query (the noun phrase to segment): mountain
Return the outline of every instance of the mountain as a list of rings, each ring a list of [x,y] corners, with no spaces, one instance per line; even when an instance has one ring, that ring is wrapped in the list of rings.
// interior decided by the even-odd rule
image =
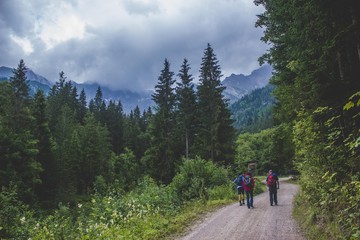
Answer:
[[[237,75],[233,74],[223,80],[222,85],[226,87],[224,93],[225,98],[229,99],[231,104],[235,102],[255,89],[261,88],[267,85],[271,76],[272,69],[268,64],[253,71],[250,75],[246,76],[242,74]],[[124,112],[128,113],[138,105],[141,110],[145,110],[154,104],[151,98],[152,91],[138,91],[138,92],[126,90],[113,90],[105,86],[101,86],[103,98],[107,104],[110,100],[122,102]],[[29,68],[26,75],[30,85],[30,94],[33,96],[38,89],[42,89],[46,95],[49,92],[54,83],[52,83],[44,77],[35,73]],[[86,94],[87,101],[94,98],[99,85],[86,83],[82,84],[72,82],[77,88],[79,95],[82,89],[84,89]],[[13,74],[11,68],[3,66],[0,69],[0,81],[9,80]]]
[[[153,100],[152,102],[151,96],[152,92],[148,91],[148,92],[144,91],[138,92],[127,90],[113,90],[109,88],[104,86],[100,86],[99,84],[80,84],[73,82],[72,83],[78,90],[79,94],[83,88],[85,92],[87,100],[95,98],[96,92],[99,86],[101,87],[103,97],[102,97],[107,105],[111,100],[116,102],[120,100],[123,106],[124,112],[128,113],[132,110],[137,106],[142,110],[146,110],[153,105]]]
[[[103,96],[103,98],[106,103],[110,102],[110,100],[117,101],[121,100],[123,107],[124,112],[128,113],[132,110],[138,105],[141,110],[145,110],[154,104],[151,98],[151,92],[144,92],[146,91],[137,92],[126,90],[113,90],[101,85],[101,89]],[[30,91],[30,95],[34,95],[39,88],[47,95],[54,84],[52,83],[44,77],[35,73],[29,68],[26,74],[29,83]],[[73,86],[76,86],[79,95],[83,88],[86,94],[87,101],[94,98],[96,94],[99,84],[80,84],[72,81]],[[13,75],[12,69],[8,67],[2,66],[0,69],[0,81],[8,81]]]
[[[232,114],[233,124],[234,128],[238,130],[240,133],[247,132],[255,132],[272,127],[273,123],[273,119],[272,110],[275,104],[275,99],[272,95],[273,90],[275,86],[269,84],[264,87],[253,90],[251,93],[244,96],[241,99],[230,105],[230,110]]]
[[[226,87],[224,94],[225,98],[229,99],[231,104],[235,102],[251,92],[256,89],[261,88],[267,85],[272,75],[272,68],[268,65],[264,65],[258,69],[254,70],[251,74],[246,76],[242,74],[237,75],[233,74],[226,78],[222,81],[222,85]]]
[[[44,77],[39,75],[35,73],[30,69],[28,69],[27,73],[26,71],[26,76],[28,80],[32,81],[37,82],[44,85],[51,86],[52,84],[51,82]],[[2,66],[0,68],[0,79],[10,79],[13,75],[12,69],[8,67]]]

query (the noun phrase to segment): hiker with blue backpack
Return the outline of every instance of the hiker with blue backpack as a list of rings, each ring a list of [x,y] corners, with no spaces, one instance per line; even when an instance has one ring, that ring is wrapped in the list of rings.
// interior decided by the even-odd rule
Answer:
[[[243,183],[244,177],[242,173],[239,173],[237,177],[234,180],[235,185],[236,183],[236,187],[238,192],[239,202],[240,206],[245,205],[245,200]]]
[[[270,204],[272,207],[274,202],[276,206],[277,205],[278,205],[277,193],[277,189],[279,189],[279,180],[277,175],[271,170],[269,170],[268,177],[267,175],[266,182],[269,191],[270,199]]]
[[[243,184],[244,190],[246,194],[247,206],[250,210],[250,208],[254,208],[253,203],[253,192],[255,187],[255,183],[254,179],[251,174],[249,172],[245,174]]]

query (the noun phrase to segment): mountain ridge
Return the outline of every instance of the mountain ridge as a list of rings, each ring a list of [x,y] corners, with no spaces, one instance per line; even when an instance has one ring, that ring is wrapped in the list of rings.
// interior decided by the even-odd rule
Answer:
[[[225,98],[229,99],[230,103],[231,104],[235,102],[251,92],[256,89],[264,87],[268,84],[270,79],[272,75],[272,67],[269,65],[265,65],[253,71],[249,75],[239,74],[232,74],[224,79],[221,83],[227,88],[224,92]]]
[[[151,97],[152,91],[133,91],[124,89],[118,90],[113,90],[108,87],[95,83],[77,83],[74,81],[70,81],[78,89],[78,95],[83,88],[85,92],[87,100],[93,99],[99,86],[101,87],[103,99],[108,104],[110,100],[122,102],[124,112],[128,113],[137,106],[141,109],[144,110],[154,105]],[[272,69],[268,64],[253,71],[250,75],[238,74],[232,74],[223,80],[222,84],[225,88],[224,93],[224,97],[229,100],[230,104],[232,104],[255,89],[263,87],[268,84],[271,74]],[[30,87],[30,94],[33,95],[39,89],[43,90],[46,95],[48,94],[51,88],[56,83],[53,83],[44,77],[34,72],[29,68],[26,74]],[[2,66],[0,69],[0,81],[9,80],[13,74],[13,69],[8,67]]]

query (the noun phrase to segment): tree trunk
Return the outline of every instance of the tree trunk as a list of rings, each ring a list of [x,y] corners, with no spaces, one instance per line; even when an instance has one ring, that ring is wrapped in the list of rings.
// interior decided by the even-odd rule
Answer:
[[[342,64],[341,56],[341,52],[338,50],[336,54],[337,54],[337,60],[339,71],[339,73],[341,81],[344,81],[345,77],[344,79],[344,74]]]

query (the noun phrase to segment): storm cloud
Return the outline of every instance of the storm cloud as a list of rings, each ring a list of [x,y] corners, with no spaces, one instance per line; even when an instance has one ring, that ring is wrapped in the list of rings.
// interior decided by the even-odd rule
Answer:
[[[204,50],[210,42],[219,61],[224,77],[240,73],[247,74],[259,67],[257,60],[266,50],[267,46],[260,41],[263,29],[255,29],[256,14],[262,13],[263,9],[254,5],[251,0],[225,0],[221,1],[209,0],[108,0],[69,0],[58,1],[36,0],[0,0],[0,66],[16,67],[22,58],[29,68],[53,82],[57,81],[59,72],[64,71],[67,78],[77,82],[96,82],[114,89],[127,89],[132,90],[153,89],[162,68],[166,57],[169,61],[173,72],[177,73],[184,58],[188,59],[191,66],[191,74],[197,77]]]

